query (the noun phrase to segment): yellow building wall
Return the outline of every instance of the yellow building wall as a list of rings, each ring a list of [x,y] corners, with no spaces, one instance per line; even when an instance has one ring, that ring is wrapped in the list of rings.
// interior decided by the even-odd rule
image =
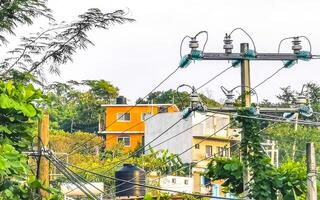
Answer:
[[[105,121],[106,143],[106,148],[109,149],[113,147],[114,145],[118,143],[118,136],[130,136],[131,143],[130,147],[125,147],[125,151],[132,151],[136,149],[139,144],[142,144],[143,140],[144,133],[145,127],[144,123],[142,120],[142,113],[158,114],[159,110],[159,105],[139,105],[134,107],[133,105],[124,106],[123,104],[119,105],[120,106],[114,105],[105,107]],[[130,121],[119,121],[117,113],[124,113],[126,112],[130,113]],[[174,105],[168,105],[168,112],[176,112],[180,110]],[[127,132],[124,134],[121,132]]]
[[[212,152],[213,154],[218,153],[217,147],[227,147],[227,149],[230,145],[230,140],[226,139],[207,139],[203,141],[202,140],[204,139],[198,138],[193,138],[192,143],[193,141],[193,145],[197,144],[197,143],[201,142],[199,145],[199,149],[193,148],[192,155],[193,160],[195,161],[204,159],[206,156],[206,145],[211,145],[212,147]]]

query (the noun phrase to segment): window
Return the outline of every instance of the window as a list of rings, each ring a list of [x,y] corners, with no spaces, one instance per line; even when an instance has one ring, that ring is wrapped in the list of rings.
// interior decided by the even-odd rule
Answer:
[[[118,137],[118,143],[122,143],[127,147],[131,146],[130,145],[130,137]]]
[[[117,121],[130,121],[130,113],[117,113]]]
[[[172,183],[176,184],[174,183],[176,183],[176,179],[174,178],[172,178]]]
[[[159,113],[167,113],[168,111],[168,106],[159,106]]]
[[[211,157],[212,155],[212,146],[210,145],[206,145],[206,157]]]
[[[227,148],[221,147],[217,147],[217,154],[221,157],[229,157],[229,149]]]
[[[188,180],[184,180],[184,184],[187,185],[188,185]]]
[[[149,112],[144,112],[146,113],[142,113],[141,116],[141,121],[145,121],[147,119],[147,115],[152,114]]]
[[[200,145],[199,144],[195,144],[195,149],[200,149]]]

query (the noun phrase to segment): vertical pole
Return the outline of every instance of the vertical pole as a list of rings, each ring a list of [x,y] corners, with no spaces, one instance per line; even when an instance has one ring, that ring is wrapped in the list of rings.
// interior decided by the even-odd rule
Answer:
[[[38,128],[38,148],[40,152],[43,148],[47,148],[49,143],[49,116],[46,112],[40,120],[39,119]],[[49,162],[44,156],[40,156],[39,159],[40,159],[38,168],[37,173],[37,177],[41,182],[45,188],[49,188]],[[44,199],[49,197],[49,193],[43,190],[40,190],[41,199]]]
[[[242,60],[241,63],[241,88],[242,102],[243,106],[248,107],[250,107],[251,103],[251,92],[250,87],[251,89],[250,82],[250,65],[249,60]],[[244,54],[246,52],[249,50],[249,44],[247,43],[241,43],[240,46],[240,53]]]
[[[307,159],[307,200],[317,200],[317,184],[316,186],[317,180],[316,163],[315,154],[315,150],[314,143],[307,143],[306,147]]]
[[[242,60],[241,63],[241,87],[242,105],[245,107],[250,107],[251,103],[251,96],[250,91],[251,93],[250,87],[251,89],[250,82],[250,65],[249,60]],[[243,183],[244,195],[247,196],[248,194],[248,189],[247,187],[250,179],[250,175],[248,167],[247,168],[248,164],[244,162],[243,177]],[[244,54],[248,49],[249,51],[249,44],[247,43],[241,43],[240,46],[240,53]],[[245,137],[242,134],[241,138]]]

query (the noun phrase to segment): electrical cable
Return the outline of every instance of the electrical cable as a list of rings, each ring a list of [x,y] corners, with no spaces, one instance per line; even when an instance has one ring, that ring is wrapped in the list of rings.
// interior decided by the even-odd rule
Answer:
[[[320,126],[320,122],[307,121],[303,120],[299,120],[298,122],[294,121],[281,120],[269,118],[257,117],[253,116],[239,115],[237,114],[233,116],[235,117],[241,117],[250,119],[254,119],[264,121],[280,122],[285,123],[292,124],[296,124],[294,123],[308,125]],[[225,112],[214,111],[212,110],[208,110],[208,112],[219,114],[227,114],[231,116],[232,116],[234,115],[233,114]]]
[[[140,152],[143,150],[153,142],[159,138],[175,126],[183,120],[185,119],[182,116],[181,118],[170,126],[164,131],[154,138],[149,142],[143,146],[138,149],[129,156],[124,159],[121,160],[111,167],[112,168],[107,169],[107,171],[111,170],[118,166],[122,163],[135,156]]]
[[[97,198],[95,198],[93,193],[86,188],[82,183],[67,170],[62,166],[54,160],[49,156],[46,156],[47,159],[56,167],[57,167],[60,172],[75,185],[88,197],[91,197],[89,198],[97,200]]]
[[[272,74],[262,81],[260,83],[254,87],[252,88],[255,89],[263,84],[274,76],[278,73],[283,69],[287,67],[283,66],[277,70]]]
[[[221,75],[230,69],[234,67],[232,65],[226,68],[222,71],[207,81],[197,88],[197,90],[201,89],[202,88],[206,85],[208,84]]]
[[[197,164],[208,159],[210,159],[214,157],[227,149],[231,149],[231,148],[236,146],[240,144],[240,142],[238,142],[234,144],[227,148],[222,149],[224,150],[217,151],[219,152],[212,154],[214,155],[209,156],[195,162],[189,164],[193,165]],[[188,164],[187,166],[183,166],[169,173],[172,174],[176,172],[180,171],[186,168],[190,168],[190,167]],[[133,186],[133,187],[122,190],[114,193],[114,195],[128,190],[132,189],[137,186]],[[166,176],[168,176],[167,174],[165,175],[163,175],[156,179],[160,179]],[[146,176],[148,174],[147,172]],[[132,181],[131,179],[130,181]]]
[[[122,117],[127,113],[131,111],[133,109],[138,106],[138,105],[142,100],[146,98],[151,94],[157,89],[166,81],[174,74],[180,69],[179,67],[177,68],[167,76],[158,84],[146,95],[141,99],[133,106],[125,112],[119,117],[108,125],[106,128],[106,129],[113,125],[115,123]],[[74,147],[69,153],[70,154],[72,153],[80,147],[84,145],[88,142],[92,140],[95,136],[94,134],[94,136],[88,139],[81,144]]]
[[[180,59],[182,59],[182,49],[183,43],[186,38],[189,38],[190,40],[193,38],[188,35],[187,35],[181,40],[180,47]]]
[[[278,53],[280,53],[280,49],[283,41],[290,39],[294,39],[294,37],[293,36],[284,38],[282,40],[281,39],[278,45]],[[308,37],[304,36],[295,36],[297,37],[301,37],[306,39],[309,44],[309,51],[312,55],[312,46],[311,42]]]
[[[105,192],[101,190],[91,183],[79,175],[77,174],[68,167],[63,165],[60,161],[56,156],[51,153],[53,152],[47,151],[48,155],[52,156],[50,157],[52,158],[58,163],[63,166],[68,170],[77,178],[81,180],[82,182],[86,183],[102,193],[103,193]],[[67,194],[71,192],[70,190],[69,192],[65,193]]]
[[[62,162],[65,164],[70,166],[88,173],[94,174],[94,175],[102,177],[113,180],[115,180],[127,183],[134,185],[151,189],[153,189],[161,191],[171,192],[183,194],[189,195],[197,197],[207,197],[219,199],[223,199],[232,200],[230,199],[236,200],[235,198],[231,198],[219,197],[209,195],[197,194],[190,193],[177,191],[176,190],[166,189],[161,188],[153,186],[136,183],[121,179],[108,176],[98,173],[88,170],[84,169],[72,164],[61,161]]]
[[[247,32],[242,28],[239,27],[234,29],[230,32],[229,36],[231,36],[233,33],[234,32],[237,30],[241,30],[243,32],[248,36],[252,43],[254,47],[254,52],[257,53],[256,48],[255,42],[254,41],[250,35],[251,34],[247,34],[249,33]]]

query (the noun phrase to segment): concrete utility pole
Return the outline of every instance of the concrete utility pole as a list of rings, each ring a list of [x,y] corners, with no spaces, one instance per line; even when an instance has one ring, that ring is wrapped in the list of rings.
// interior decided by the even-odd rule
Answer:
[[[37,171],[37,178],[42,182],[44,187],[49,187],[49,161],[43,156],[41,156],[42,152],[41,152],[43,148],[48,148],[49,140],[49,114],[45,113],[38,123],[38,148],[40,155],[39,159],[40,159]],[[40,190],[40,194],[42,199],[48,198],[49,197],[49,193],[43,190]]]
[[[243,59],[245,60],[241,60],[241,89],[242,101],[242,105],[247,108],[251,106],[251,99],[250,72],[250,64],[249,60]],[[243,187],[245,196],[247,196],[248,192],[248,188],[247,187],[250,180],[250,174],[248,166],[247,168],[248,163],[243,161],[244,162],[243,177]],[[247,52],[249,49],[249,44],[247,43],[241,43],[240,46],[240,52],[243,53]],[[245,135],[241,134],[241,139],[243,139]],[[244,150],[247,151],[247,150],[248,149]]]
[[[317,172],[315,154],[315,150],[314,143],[307,143],[306,147],[307,159],[307,200],[317,200],[317,184],[316,186],[317,180]]]

